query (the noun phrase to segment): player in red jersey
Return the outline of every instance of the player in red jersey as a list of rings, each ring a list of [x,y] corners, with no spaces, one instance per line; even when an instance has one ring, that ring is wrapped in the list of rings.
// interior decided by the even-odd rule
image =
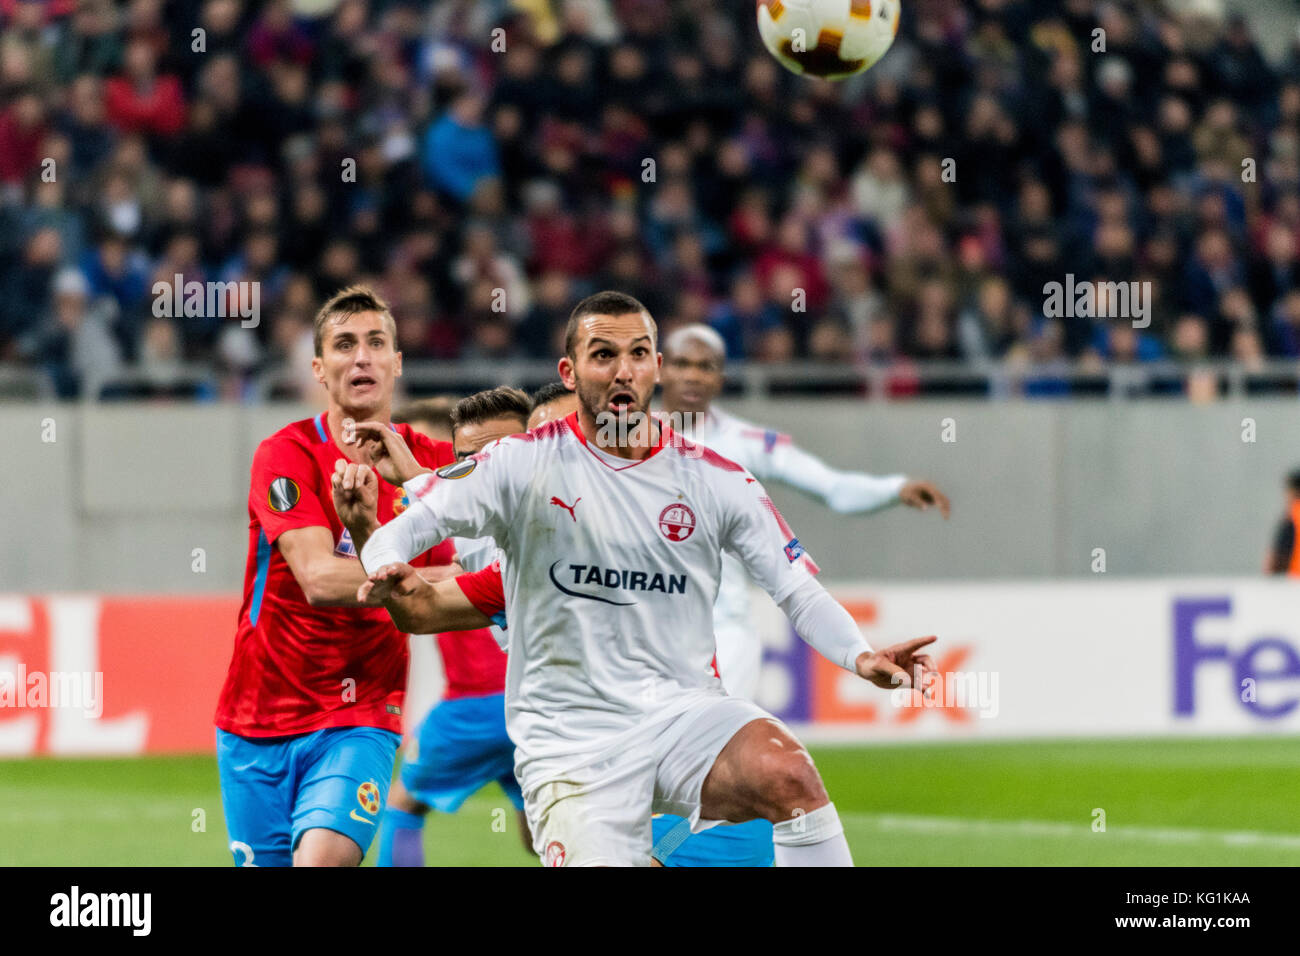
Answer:
[[[378,866],[424,866],[423,824],[430,809],[454,814],[468,797],[495,779],[517,812],[525,849],[531,853],[531,840],[523,810],[523,798],[513,772],[514,746],[506,732],[504,712],[505,666],[504,640],[486,628],[438,634],[437,638],[447,683],[442,700],[425,716],[408,743],[399,779],[394,783],[380,826]],[[457,459],[465,459],[499,438],[524,431],[533,404],[527,395],[517,389],[503,386],[460,399],[452,411],[453,443]],[[458,562],[471,569],[490,564],[496,549],[492,540],[457,541]]]
[[[455,461],[451,444],[429,440],[398,424],[383,443],[356,435],[356,421],[388,422],[396,378],[402,373],[393,319],[386,305],[368,289],[353,286],[334,295],[316,315],[313,372],[328,394],[328,411],[285,427],[260,444],[253,459],[249,500],[249,554],[234,653],[216,714],[219,773],[231,850],[238,865],[358,865],[375,834],[398,746],[408,661],[408,644],[382,607],[360,605],[356,591],[367,578],[332,503],[331,477],[337,460],[370,463],[383,480],[378,482],[378,514],[391,519],[409,504],[399,483],[417,472]],[[421,565],[450,563],[453,547],[446,541],[419,558]]]

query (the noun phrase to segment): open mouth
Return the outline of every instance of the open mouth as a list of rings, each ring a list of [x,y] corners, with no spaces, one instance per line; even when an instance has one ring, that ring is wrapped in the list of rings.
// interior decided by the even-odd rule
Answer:
[[[611,410],[617,412],[622,412],[634,407],[636,400],[636,396],[629,391],[619,391],[612,394],[608,400],[607,407]]]
[[[352,378],[349,383],[352,388],[363,388],[376,386],[378,384],[377,380],[372,377],[365,375],[357,375]]]

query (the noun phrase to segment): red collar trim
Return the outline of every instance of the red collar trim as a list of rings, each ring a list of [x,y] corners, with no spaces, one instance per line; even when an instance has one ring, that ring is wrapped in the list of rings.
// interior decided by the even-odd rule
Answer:
[[[656,443],[644,458],[633,461],[629,461],[626,465],[618,466],[611,464],[605,456],[609,453],[598,451],[591,446],[583,432],[579,420],[579,414],[576,410],[563,420],[582,444],[596,459],[614,471],[622,471],[648,461],[661,451],[670,441],[673,433],[671,428],[656,417],[655,421],[659,424],[659,437]]]

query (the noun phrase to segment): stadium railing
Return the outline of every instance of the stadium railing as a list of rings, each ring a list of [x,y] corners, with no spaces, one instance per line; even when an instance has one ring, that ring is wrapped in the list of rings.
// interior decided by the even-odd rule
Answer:
[[[1121,401],[1149,398],[1190,398],[1198,400],[1300,396],[1300,360],[1276,360],[1249,365],[1226,361],[1183,362],[1170,361],[1098,367],[1066,363],[1030,364],[945,362],[912,362],[904,360],[888,364],[859,364],[803,361],[786,363],[736,362],[726,366],[726,393],[733,398],[817,396],[883,400],[958,398],[998,400],[1061,398]],[[461,395],[507,383],[531,389],[557,378],[555,364],[547,360],[475,360],[405,362],[402,386],[413,397],[444,393]],[[174,367],[163,375],[138,368],[85,382],[79,397],[87,402],[141,399],[213,400],[232,391],[222,388],[223,372],[201,363]],[[0,362],[0,402],[41,401],[56,397],[50,378],[40,369]],[[247,402],[301,400],[301,370],[273,366],[256,374],[238,392]]]

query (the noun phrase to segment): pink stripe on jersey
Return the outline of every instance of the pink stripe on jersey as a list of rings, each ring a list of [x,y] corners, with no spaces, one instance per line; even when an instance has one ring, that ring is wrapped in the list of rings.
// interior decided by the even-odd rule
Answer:
[[[775,518],[782,533],[788,540],[795,537],[793,531],[781,514],[773,502],[768,496],[764,495],[759,499],[766,510]]]
[[[791,541],[795,540],[795,534],[774,503],[768,496],[764,495],[759,499],[765,509],[774,517],[784,537]],[[810,573],[815,575],[819,573],[820,568],[805,550],[801,557]]]

